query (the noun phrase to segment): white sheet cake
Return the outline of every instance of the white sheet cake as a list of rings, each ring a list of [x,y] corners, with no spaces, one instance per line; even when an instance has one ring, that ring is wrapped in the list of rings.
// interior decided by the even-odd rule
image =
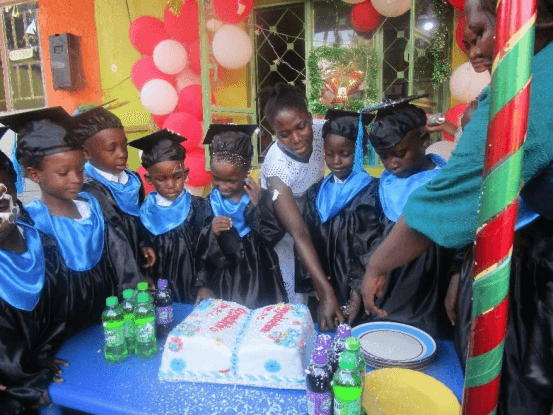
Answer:
[[[305,372],[316,337],[311,316],[305,305],[278,304],[252,310],[235,303],[219,300],[206,300],[199,304],[186,319],[171,332],[166,341],[159,373],[160,380],[229,383],[267,387],[297,389],[305,389]]]

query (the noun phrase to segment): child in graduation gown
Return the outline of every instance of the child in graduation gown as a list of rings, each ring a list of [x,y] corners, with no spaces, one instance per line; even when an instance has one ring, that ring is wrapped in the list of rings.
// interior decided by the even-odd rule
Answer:
[[[251,309],[286,301],[287,297],[279,267],[278,258],[273,248],[284,234],[278,225],[273,209],[271,195],[262,189],[248,176],[253,155],[253,146],[250,140],[256,126],[222,125],[212,125],[208,131],[204,143],[208,144],[211,158],[212,192],[207,198],[210,214],[198,240],[196,255],[198,280],[202,287],[198,294],[198,300],[211,296],[239,303]]]
[[[155,192],[150,192],[140,209],[140,217],[143,224],[149,232],[157,257],[153,270],[154,279],[164,278],[168,280],[177,301],[185,303],[194,303],[198,291],[194,266],[194,254],[198,237],[203,225],[203,215],[206,211],[204,199],[192,195],[183,187],[189,170],[184,167],[185,149],[180,145],[184,138],[167,130],[162,130],[129,143],[130,145],[142,151],[141,162],[146,171],[145,180],[155,187]]]
[[[368,134],[363,124],[369,122],[372,116],[365,114],[361,124],[357,113],[337,110],[329,110],[322,131],[325,162],[331,172],[321,181],[312,186],[307,192],[306,204],[302,213],[326,275],[332,276],[331,282],[339,303],[350,323],[354,321],[361,309],[362,301],[360,294],[360,286],[366,264],[373,249],[378,245],[384,228],[381,221],[382,211],[378,194],[379,180],[372,177],[363,170],[363,146],[368,142]],[[296,265],[296,279],[299,286],[309,285],[311,279],[298,259]]]
[[[101,107],[97,107],[74,117],[75,126],[73,131],[76,138],[83,147],[86,160],[83,191],[92,194],[99,202],[104,215],[112,227],[115,228],[118,240],[113,243],[126,252],[118,257],[121,264],[127,271],[125,282],[134,280],[138,274],[142,280],[145,274],[141,268],[150,268],[154,265],[156,256],[140,219],[140,206],[144,199],[144,191],[140,180],[137,175],[126,168],[128,156],[127,149],[127,139],[121,121],[112,113]]]
[[[67,363],[53,359],[61,344],[67,339],[67,324],[69,285],[68,270],[63,262],[55,240],[34,228],[32,221],[17,199],[15,187],[17,175],[9,158],[0,150],[0,338],[0,413],[8,415],[26,413],[40,403],[48,405],[50,401],[47,393],[49,384],[53,381],[62,382],[59,365]]]
[[[435,154],[425,155],[424,141],[429,137],[425,129],[426,115],[424,111],[408,102],[379,111],[369,133],[369,140],[386,168],[380,179],[379,188],[379,195],[385,218],[384,237],[389,233],[402,214],[402,210],[410,195],[418,188],[436,176],[440,169],[447,161]],[[425,254],[388,274],[388,281],[385,291],[379,300],[380,307],[387,311],[387,319],[414,325],[426,331],[431,335],[446,338],[451,337],[452,329],[447,317],[444,301],[449,281],[453,273],[458,271],[462,263],[462,251],[448,249],[432,244]],[[428,220],[432,220],[432,212],[428,212]]]

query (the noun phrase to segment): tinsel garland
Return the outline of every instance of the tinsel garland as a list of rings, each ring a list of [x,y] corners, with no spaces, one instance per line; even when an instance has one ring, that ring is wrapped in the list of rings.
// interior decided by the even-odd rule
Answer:
[[[363,72],[363,82],[364,86],[361,99],[350,99],[349,103],[341,104],[333,104],[332,108],[354,111],[358,111],[369,106],[376,104],[376,100],[378,95],[377,77],[379,64],[376,52],[374,50],[357,47],[342,47],[320,46],[312,49],[306,63],[308,78],[310,81],[310,93],[308,99],[311,110],[313,114],[324,115],[329,107],[320,101],[321,92],[325,86],[318,64],[322,59],[340,65],[346,66],[353,63],[359,71]]]
[[[446,49],[451,41],[449,21],[451,14],[451,7],[443,0],[433,0],[433,7],[436,20],[439,22],[438,28],[434,33],[430,41],[429,49],[434,60],[434,69],[432,77],[432,82],[434,85],[438,85],[449,80],[451,73],[451,65],[446,53]]]

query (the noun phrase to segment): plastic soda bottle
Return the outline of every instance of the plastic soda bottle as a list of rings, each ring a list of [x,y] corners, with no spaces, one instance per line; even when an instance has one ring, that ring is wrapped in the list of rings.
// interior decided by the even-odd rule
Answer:
[[[155,295],[155,306],[156,324],[158,332],[158,338],[165,338],[173,328],[173,305],[171,295],[171,291],[168,287],[168,281],[165,279],[159,279],[157,284],[158,288]]]
[[[327,352],[321,347],[316,347],[312,354],[312,362],[306,370],[307,375],[306,378],[307,393],[308,415],[332,415],[332,386],[331,388],[332,375],[330,367],[327,363]]]
[[[340,355],[345,349],[345,339],[351,336],[351,327],[347,324],[342,324],[338,326],[336,336],[333,343],[332,347],[331,360],[331,366],[334,374],[337,371]]]
[[[127,348],[129,354],[135,354],[135,345],[136,335],[134,307],[133,301],[134,291],[133,289],[127,289],[123,291],[123,302],[121,303],[121,307],[123,311],[125,326],[124,332]]]
[[[157,342],[155,324],[155,314],[153,304],[149,300],[148,293],[139,293],[137,297],[137,303],[134,308],[136,331],[136,355],[140,358],[145,359],[155,356],[157,349]]]
[[[148,301],[152,303],[154,302],[152,295],[149,293],[148,288],[148,282],[144,281],[141,282],[137,284],[137,289],[135,293],[135,298],[134,302],[136,306],[137,302],[138,296],[140,293],[144,293],[148,295]]]
[[[361,415],[361,397],[362,393],[361,378],[356,368],[357,364],[356,356],[350,352],[346,351],[342,353],[339,362],[339,368],[333,378],[332,385],[334,396],[334,415]]]
[[[366,362],[363,356],[360,351],[360,343],[358,339],[354,337],[350,337],[346,339],[345,346],[346,351],[352,352],[356,356],[357,362],[357,366],[356,368],[361,377],[362,385],[363,388],[365,379],[366,369]]]
[[[321,347],[326,351],[332,344],[332,339],[330,335],[326,334],[319,334],[316,340],[316,347]]]
[[[102,315],[102,322],[104,334],[104,357],[108,363],[115,363],[120,362],[126,359],[128,355],[124,333],[125,324],[122,310],[118,305],[118,298],[114,296],[106,298],[106,308]]]

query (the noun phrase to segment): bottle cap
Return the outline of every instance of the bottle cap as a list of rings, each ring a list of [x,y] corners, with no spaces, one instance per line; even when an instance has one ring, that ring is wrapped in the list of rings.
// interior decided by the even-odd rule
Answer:
[[[347,324],[342,324],[338,326],[337,331],[337,335],[342,338],[346,338],[351,336],[351,327]]]
[[[321,347],[326,350],[330,347],[332,343],[332,339],[330,335],[326,334],[320,334],[317,338],[316,343],[316,347]]]
[[[145,281],[144,281],[137,284],[137,289],[140,291],[147,291],[148,289],[148,283]]]
[[[360,348],[360,343],[358,339],[354,337],[348,337],[345,341],[345,346],[346,350],[351,351],[358,351]]]
[[[167,288],[168,284],[168,281],[165,279],[159,279],[157,285],[159,289],[163,289]]]
[[[357,361],[356,356],[352,352],[346,351],[341,354],[339,362],[339,367],[343,369],[350,370],[354,369],[357,365]]]
[[[130,299],[132,298],[134,294],[134,290],[132,289],[125,289],[123,292],[123,299]]]
[[[137,302],[140,303],[147,303],[149,299],[149,294],[144,292],[139,294],[138,294],[137,298]]]
[[[328,358],[326,351],[321,347],[318,347],[313,350],[312,357],[313,362],[318,365],[323,365],[327,362]]]
[[[111,307],[117,306],[119,302],[117,297],[115,296],[111,296],[107,298],[106,299],[106,306]]]

